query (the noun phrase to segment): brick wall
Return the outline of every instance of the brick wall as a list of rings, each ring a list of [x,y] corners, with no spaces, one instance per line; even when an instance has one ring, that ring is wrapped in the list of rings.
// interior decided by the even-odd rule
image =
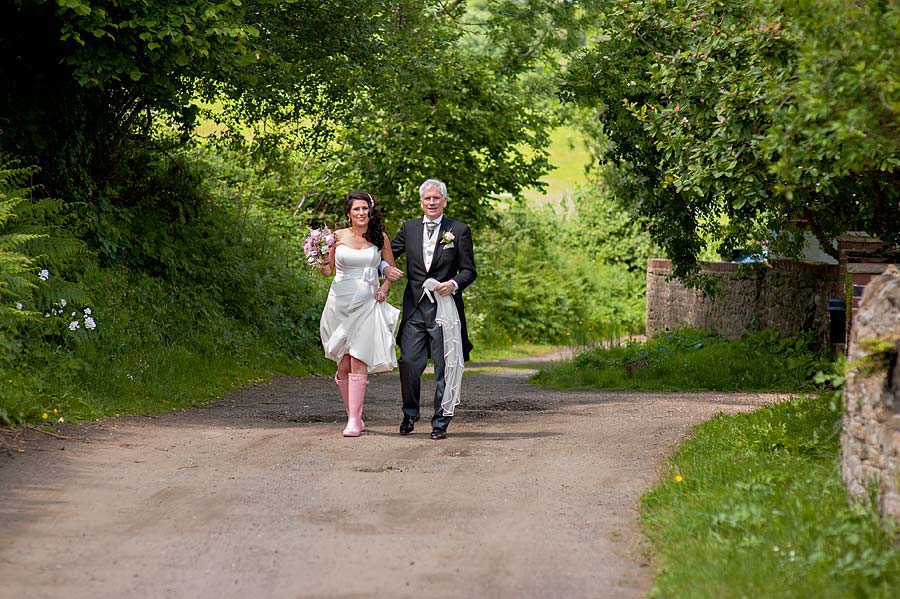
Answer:
[[[768,264],[744,265],[722,262],[705,262],[701,271],[720,280],[720,293],[714,297],[704,297],[699,291],[686,289],[677,280],[666,280],[672,273],[671,261],[663,259],[652,259],[648,261],[646,288],[646,323],[648,336],[682,327],[711,328],[721,335],[734,338],[747,332],[771,329],[786,337],[804,330],[816,330],[823,341],[827,342],[829,326],[827,303],[829,298],[844,298],[838,265],[799,262],[774,258]]]
[[[852,292],[849,321],[851,321],[858,308],[865,287],[871,280],[884,272],[888,264],[896,261],[897,256],[885,251],[887,245],[876,238],[858,234],[854,236],[847,236],[839,238],[838,243],[840,258],[840,279],[852,285]]]

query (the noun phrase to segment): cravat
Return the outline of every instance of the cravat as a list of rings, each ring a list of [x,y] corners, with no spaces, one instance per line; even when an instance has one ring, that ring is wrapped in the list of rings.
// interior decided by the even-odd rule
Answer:
[[[429,240],[433,237],[436,226],[437,223],[436,223],[432,221],[428,221],[424,224],[426,224],[427,233]]]

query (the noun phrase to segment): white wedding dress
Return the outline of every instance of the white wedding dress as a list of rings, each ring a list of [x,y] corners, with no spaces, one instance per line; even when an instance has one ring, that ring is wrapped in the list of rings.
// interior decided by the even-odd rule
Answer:
[[[326,357],[339,362],[344,355],[348,354],[366,363],[369,373],[385,372],[397,368],[394,332],[396,328],[400,312],[397,308],[386,302],[376,302],[374,298],[379,281],[377,267],[381,261],[381,253],[376,246],[360,249],[339,245],[335,251],[335,274],[320,321],[320,335]]]

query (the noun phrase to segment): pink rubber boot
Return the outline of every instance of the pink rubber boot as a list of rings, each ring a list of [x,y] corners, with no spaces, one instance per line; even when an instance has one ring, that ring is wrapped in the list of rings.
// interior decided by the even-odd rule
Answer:
[[[339,379],[337,372],[334,379],[338,387],[343,400],[345,406],[345,410],[349,415],[349,403],[348,399],[349,395],[349,379]],[[365,422],[366,421],[362,420],[362,430],[365,431],[367,427]]]
[[[343,436],[348,437],[359,437],[363,429],[362,414],[368,376],[359,374],[350,374],[348,386],[348,422],[346,427],[343,432]]]

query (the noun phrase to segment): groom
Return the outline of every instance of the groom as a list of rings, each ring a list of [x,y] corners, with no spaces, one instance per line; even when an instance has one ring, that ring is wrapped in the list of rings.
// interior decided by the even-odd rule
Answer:
[[[400,435],[408,435],[413,431],[415,422],[419,419],[421,379],[429,357],[433,359],[435,382],[434,411],[431,438],[436,440],[446,438],[446,430],[453,416],[445,415],[441,406],[445,388],[443,334],[436,322],[437,304],[425,296],[423,285],[426,279],[432,278],[440,282],[434,291],[443,296],[452,296],[460,318],[464,359],[468,360],[472,346],[468,338],[462,296],[462,291],[476,279],[476,272],[471,231],[468,226],[443,215],[448,202],[446,185],[438,179],[429,179],[419,187],[420,203],[425,216],[405,221],[390,245],[395,258],[407,253],[407,283],[404,291],[402,315],[397,341],[401,351],[399,366],[404,417],[400,425]],[[387,266],[384,270],[384,276],[394,282],[405,274],[395,267]]]

